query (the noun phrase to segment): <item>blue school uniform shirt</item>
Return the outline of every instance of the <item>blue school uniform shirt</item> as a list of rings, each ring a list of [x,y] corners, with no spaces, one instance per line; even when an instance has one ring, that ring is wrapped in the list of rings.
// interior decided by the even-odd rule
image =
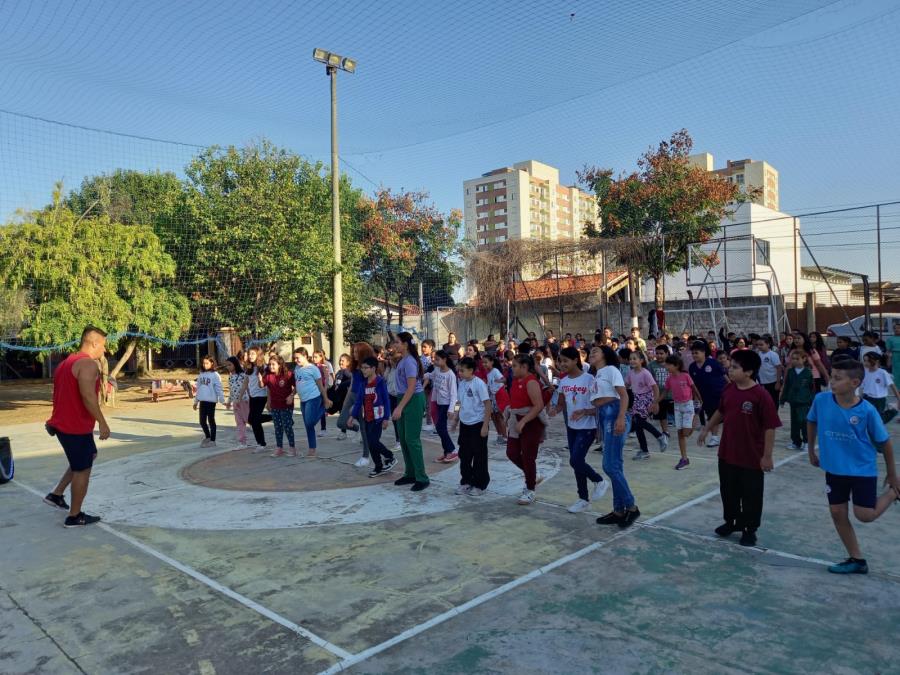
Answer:
[[[692,361],[688,368],[688,372],[699,392],[704,403],[709,404],[717,403],[727,383],[725,368],[715,359],[708,357],[701,367]]]
[[[822,392],[815,397],[807,417],[808,421],[816,423],[819,448],[820,467],[826,471],[836,475],[870,477],[878,475],[876,445],[888,441],[889,435],[877,410],[869,402],[862,400],[848,410],[839,405],[831,392]]]

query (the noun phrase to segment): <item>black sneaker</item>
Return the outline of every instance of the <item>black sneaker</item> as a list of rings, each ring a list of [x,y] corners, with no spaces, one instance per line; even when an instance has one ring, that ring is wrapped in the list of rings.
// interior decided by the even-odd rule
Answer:
[[[415,481],[411,488],[411,492],[418,492],[423,490],[430,486],[430,482],[423,482]]]
[[[625,516],[612,512],[607,514],[596,519],[596,524],[606,525],[619,524],[624,521]]]
[[[416,483],[415,479],[412,477],[404,476],[394,481],[394,485],[398,486],[409,485]]]
[[[99,522],[101,518],[97,516],[88,515],[83,512],[81,512],[75,516],[69,516],[65,519],[64,526],[66,528],[70,528],[84,526]]]
[[[57,495],[53,493],[49,493],[44,497],[43,502],[55,508],[67,511],[71,510],[63,495]]]
[[[386,472],[390,471],[397,463],[398,460],[393,456],[384,462],[384,467],[383,471]]]
[[[368,477],[373,478],[378,476],[384,473],[386,469],[384,467],[380,468],[374,468],[368,473]]]
[[[714,530],[715,534],[721,537],[728,537],[733,533],[741,529],[737,527],[734,524],[725,522]]]
[[[755,546],[757,543],[757,536],[755,532],[756,531],[744,530],[740,539],[739,544],[746,547]]]
[[[628,527],[634,523],[641,514],[639,510],[636,506],[633,510],[626,510],[623,519],[618,523],[619,527],[623,529]]]

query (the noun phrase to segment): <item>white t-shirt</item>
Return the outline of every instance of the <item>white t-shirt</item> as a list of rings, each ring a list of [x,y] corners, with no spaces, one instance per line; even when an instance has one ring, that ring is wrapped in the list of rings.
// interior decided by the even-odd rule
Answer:
[[[432,381],[432,400],[438,405],[449,405],[452,412],[457,400],[457,376],[453,371],[448,369],[445,373],[437,368],[426,375]]]
[[[889,392],[889,384],[891,380],[891,376],[883,369],[880,368],[874,371],[865,370],[865,374],[861,388],[863,395],[873,398],[886,398]]]
[[[499,369],[493,367],[487,375],[487,380],[489,391],[492,396],[495,396],[498,391],[505,386],[505,381],[503,376]]]
[[[625,387],[624,380],[620,371],[617,367],[607,365],[600,369],[595,377],[596,383],[593,400],[604,398],[612,398],[619,399],[619,394],[615,387]]]
[[[484,403],[490,400],[488,389],[484,381],[477,377],[467,380],[460,379],[458,386],[458,396],[460,405],[459,412],[459,419],[462,424],[471,425],[482,423],[484,418]]]
[[[767,352],[758,352],[761,362],[758,375],[760,384],[774,384],[777,380],[777,368],[780,364],[780,360],[777,354],[771,349]]]
[[[863,345],[859,347],[859,359],[862,363],[864,357],[867,353],[874,352],[880,355],[884,354],[883,353],[880,347],[876,345],[869,346]]]
[[[558,391],[565,397],[568,427],[574,430],[591,429],[596,429],[596,416],[592,402],[595,397],[596,383],[595,378],[586,372],[573,378],[568,375],[561,379]],[[591,414],[583,416],[577,420],[573,420],[572,415],[577,410],[589,410]]]

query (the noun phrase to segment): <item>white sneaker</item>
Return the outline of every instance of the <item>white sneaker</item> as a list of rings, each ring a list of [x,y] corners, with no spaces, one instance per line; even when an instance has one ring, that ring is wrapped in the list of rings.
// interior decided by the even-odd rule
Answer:
[[[717,447],[720,443],[720,437],[715,435],[710,435],[707,440],[706,447]]]
[[[522,505],[529,505],[533,504],[535,500],[535,496],[534,492],[529,490],[525,489],[517,499],[517,504]]]
[[[211,442],[209,438],[205,438],[200,442],[199,447],[204,448],[209,447],[210,443]]]
[[[347,433],[344,431],[340,431],[342,432],[338,432],[335,436],[334,439],[338,441],[345,441],[347,438]]]
[[[605,480],[602,480],[596,483],[591,497],[593,501],[594,500],[598,500],[604,497],[607,492],[609,488],[609,481]]]
[[[669,437],[663,433],[657,440],[659,447],[659,452],[665,452],[668,446],[669,442]]]
[[[796,452],[801,450],[803,446],[799,446],[792,443],[788,443],[785,447],[787,450]]]
[[[396,442],[392,448],[392,451],[396,452],[400,452],[402,451],[402,447],[399,441],[397,442]]]
[[[317,437],[322,438],[324,438],[325,437],[327,433],[326,430],[321,430],[317,433]]]
[[[498,435],[495,439],[495,441],[494,441],[496,445],[502,446],[507,444],[507,439],[503,437]]]
[[[354,466],[360,468],[369,466],[370,462],[371,461],[367,458],[365,457],[361,457],[355,462]]]
[[[252,450],[253,454],[258,454],[262,453],[267,452],[268,448],[264,445],[257,445]]]
[[[468,495],[473,488],[468,485],[460,485],[455,489],[454,494],[459,495]]]
[[[535,487],[536,487],[541,484],[545,480],[545,476],[543,474],[538,473],[536,476],[535,483]]]
[[[571,505],[567,510],[570,513],[577,513],[582,512],[590,508],[590,502],[582,499],[580,499]]]
[[[476,487],[472,487],[466,494],[472,497],[477,497],[483,495],[485,491],[482,489]]]
[[[801,447],[801,450],[804,451],[808,451],[808,445],[807,443],[803,443]]]
[[[638,450],[632,457],[632,460],[648,460],[650,457],[649,451],[647,452],[642,451]]]

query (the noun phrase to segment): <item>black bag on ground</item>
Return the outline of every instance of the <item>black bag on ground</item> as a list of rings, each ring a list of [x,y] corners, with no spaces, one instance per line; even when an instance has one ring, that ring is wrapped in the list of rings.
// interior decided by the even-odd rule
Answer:
[[[14,462],[9,438],[4,437],[0,439],[0,484],[6,483],[13,479],[14,475]]]

